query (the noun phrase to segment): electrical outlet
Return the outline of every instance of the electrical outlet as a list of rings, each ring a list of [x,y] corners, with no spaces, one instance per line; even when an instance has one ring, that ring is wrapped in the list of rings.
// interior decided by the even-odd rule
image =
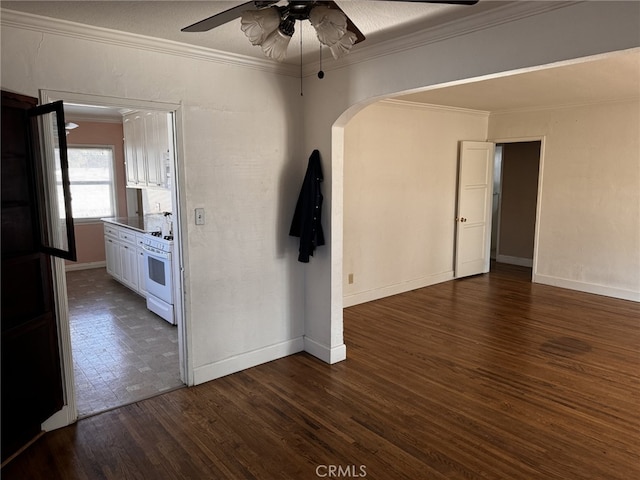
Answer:
[[[205,213],[204,208],[196,208],[195,211],[195,224],[198,225],[204,225],[205,223]]]
[[[354,275],[355,274],[351,273],[349,274],[348,275],[348,284],[353,284],[354,282]]]

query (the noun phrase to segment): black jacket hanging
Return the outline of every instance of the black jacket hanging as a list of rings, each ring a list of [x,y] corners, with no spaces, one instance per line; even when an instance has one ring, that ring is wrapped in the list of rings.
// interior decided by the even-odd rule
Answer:
[[[323,177],[320,159],[320,155],[318,150],[314,150],[310,156],[307,169],[295,210],[289,234],[300,238],[299,254],[298,258],[299,262],[308,263],[316,247],[325,244],[324,236],[321,221],[321,215],[323,198],[320,187]]]

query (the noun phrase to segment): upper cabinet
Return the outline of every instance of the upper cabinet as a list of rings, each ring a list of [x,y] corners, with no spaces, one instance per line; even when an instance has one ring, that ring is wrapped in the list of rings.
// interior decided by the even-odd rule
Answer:
[[[173,156],[173,141],[172,114],[167,112],[137,111],[123,116],[123,123],[127,186],[140,188],[149,187],[170,188],[171,172],[171,164]]]
[[[127,186],[135,187],[139,185],[138,178],[138,152],[136,147],[142,143],[137,139],[141,138],[140,128],[143,124],[136,117],[141,118],[136,114],[123,116],[124,148]],[[142,165],[144,161],[141,155],[140,162]]]

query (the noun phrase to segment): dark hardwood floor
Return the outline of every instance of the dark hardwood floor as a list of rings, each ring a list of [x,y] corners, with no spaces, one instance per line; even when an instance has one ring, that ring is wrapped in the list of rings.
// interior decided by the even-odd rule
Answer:
[[[640,304],[529,283],[530,270],[498,265],[491,274],[444,283],[346,309],[344,316],[348,361],[329,366],[306,354],[298,354],[191,388],[186,388],[79,421],[76,425],[45,434],[2,470],[2,479],[268,479],[365,478],[390,480],[409,479],[570,479],[627,480],[640,478],[640,328]]]

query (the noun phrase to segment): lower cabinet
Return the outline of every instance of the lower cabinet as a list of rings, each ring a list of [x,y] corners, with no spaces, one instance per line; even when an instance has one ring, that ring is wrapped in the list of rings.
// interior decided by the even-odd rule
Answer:
[[[122,279],[122,266],[120,258],[120,253],[119,249],[120,245],[118,240],[105,234],[105,244],[106,266],[107,273],[120,282]]]
[[[138,272],[138,264],[135,245],[124,243],[120,245],[120,256],[122,267],[122,275],[121,282],[131,289],[137,292],[139,283]]]
[[[146,297],[144,266],[144,255],[142,247],[142,234],[137,234],[134,230],[123,227],[116,226],[105,222],[104,227],[105,252],[106,256],[106,268],[108,273],[115,279],[135,292]]]
[[[142,248],[138,247],[136,251],[137,256],[138,274],[138,293],[146,297],[147,292],[146,291],[146,280],[144,258],[144,252]]]

